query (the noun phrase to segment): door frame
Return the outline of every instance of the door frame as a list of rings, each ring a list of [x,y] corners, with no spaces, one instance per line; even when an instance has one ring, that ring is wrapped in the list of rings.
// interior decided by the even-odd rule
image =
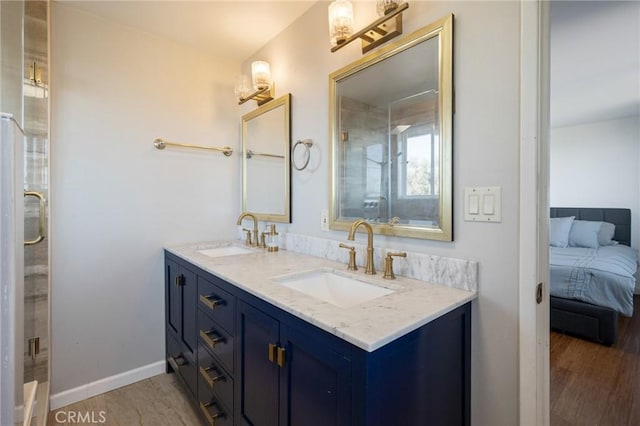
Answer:
[[[548,230],[549,190],[549,0],[521,0],[520,107],[520,144],[519,259],[519,424],[524,425],[549,425],[549,353]],[[542,283],[541,302],[536,301],[538,283]]]

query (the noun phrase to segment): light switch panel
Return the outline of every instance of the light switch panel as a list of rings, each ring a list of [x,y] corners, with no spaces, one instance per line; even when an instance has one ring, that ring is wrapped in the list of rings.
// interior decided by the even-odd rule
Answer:
[[[501,222],[501,187],[465,187],[464,213],[464,220],[478,222]]]

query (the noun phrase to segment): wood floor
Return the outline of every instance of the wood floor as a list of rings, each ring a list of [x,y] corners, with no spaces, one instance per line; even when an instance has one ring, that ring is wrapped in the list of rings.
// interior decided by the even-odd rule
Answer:
[[[634,296],[635,315],[631,318],[620,317],[618,325],[618,341],[614,346],[609,347],[553,332],[550,337],[550,384],[551,426],[594,426],[598,425],[625,426],[633,426],[640,425],[640,296]]]
[[[101,424],[111,426],[128,426],[137,425],[160,426],[196,426],[202,424],[192,404],[186,396],[175,374],[162,374],[59,409],[50,413],[48,419],[48,426],[69,425],[80,425]]]

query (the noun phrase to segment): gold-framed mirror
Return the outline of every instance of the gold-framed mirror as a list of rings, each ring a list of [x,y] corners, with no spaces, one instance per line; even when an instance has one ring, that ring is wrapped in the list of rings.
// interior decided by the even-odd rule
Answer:
[[[290,149],[291,145],[290,130],[290,111],[291,95],[287,94],[281,97],[263,105],[242,117],[242,211],[254,213],[259,220],[285,223],[289,223],[291,219],[290,172]]]
[[[449,15],[417,31],[336,71],[329,76],[330,136],[331,147],[330,202],[330,229],[347,230],[354,219],[365,218],[378,234],[446,241],[452,241],[452,124],[453,114],[452,61],[453,15]]]

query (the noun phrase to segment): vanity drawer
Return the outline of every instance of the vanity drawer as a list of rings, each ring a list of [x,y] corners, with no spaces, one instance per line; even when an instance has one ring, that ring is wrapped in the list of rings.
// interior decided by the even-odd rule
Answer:
[[[212,282],[199,276],[198,279],[198,303],[199,307],[224,328],[228,332],[233,333],[234,329],[234,319],[235,297]]]
[[[202,377],[198,377],[198,404],[201,413],[206,420],[206,424],[213,426],[233,426],[233,412],[229,410],[229,408],[219,401],[216,396],[211,390],[208,385]]]
[[[178,375],[181,377],[193,395],[196,395],[197,377],[197,372],[195,364],[188,359],[181,350],[180,345],[176,339],[167,332],[167,361]]]
[[[231,412],[233,412],[233,397],[234,383],[233,379],[225,370],[221,368],[218,362],[202,346],[199,348],[198,391],[201,400],[205,402],[213,397],[224,405]]]
[[[234,371],[234,344],[233,337],[229,334],[207,315],[198,309],[198,333],[201,344],[201,349],[204,348],[214,355],[215,357],[226,370],[232,374]]]

